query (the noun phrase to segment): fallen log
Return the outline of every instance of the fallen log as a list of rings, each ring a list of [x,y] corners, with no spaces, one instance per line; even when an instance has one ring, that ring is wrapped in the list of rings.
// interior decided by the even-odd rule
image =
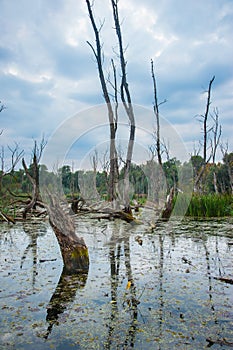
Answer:
[[[64,210],[60,204],[58,198],[48,193],[49,200],[49,204],[47,207],[49,217],[49,221],[58,241],[60,248],[64,264],[64,270],[68,273],[74,273],[80,271],[87,272],[89,268],[89,260],[88,249],[83,239],[77,236],[75,232],[75,225],[72,217],[67,213]]]
[[[0,210],[0,214],[2,217],[6,222],[15,224],[15,222],[14,218],[13,218],[10,216],[6,214],[1,211]]]
[[[127,222],[128,223],[137,224],[141,224],[142,222],[137,219],[132,215],[123,211],[114,211],[114,210],[110,212],[108,211],[100,210],[102,211],[93,211],[96,215],[90,218],[93,219],[102,220],[100,219],[109,220],[120,219]],[[92,212],[91,210],[90,212]]]
[[[220,346],[224,346],[222,345],[226,346],[233,347],[233,342],[229,342],[224,339],[219,339],[215,340],[210,338],[208,338],[205,340],[209,343],[208,347],[210,347],[215,344],[219,344]]]

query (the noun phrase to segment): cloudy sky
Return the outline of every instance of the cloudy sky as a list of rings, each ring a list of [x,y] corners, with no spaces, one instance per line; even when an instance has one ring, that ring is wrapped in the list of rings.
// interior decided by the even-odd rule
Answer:
[[[1,17],[0,68],[0,99],[7,108],[0,113],[0,130],[4,130],[0,138],[1,145],[11,145],[16,142],[29,154],[35,139],[40,140],[43,133],[48,141],[50,161],[60,161],[59,157],[66,155],[67,160],[83,159],[98,144],[103,145],[107,139],[107,116],[104,107],[96,107],[103,102],[95,61],[87,41],[95,43],[93,33],[87,11],[85,0],[18,0],[0,0]],[[170,123],[171,127],[182,139],[189,153],[198,148],[198,142],[202,137],[201,126],[196,116],[205,113],[206,93],[210,79],[215,75],[213,86],[211,110],[218,108],[224,143],[229,142],[229,151],[233,150],[232,136],[233,132],[232,116],[233,104],[233,0],[147,0],[119,0],[119,6],[127,62],[128,78],[134,104],[141,106],[148,112],[148,116],[140,110],[136,120],[139,126],[137,143],[146,148],[152,141],[149,134],[153,129],[154,122],[152,113],[153,91],[150,68],[150,59],[154,59],[159,99],[168,101],[160,107],[161,117]],[[101,32],[104,54],[104,65],[106,76],[111,72],[110,63],[112,57],[118,65],[116,37],[114,32],[110,0],[96,0],[93,9],[98,26],[103,25]],[[174,147],[173,140],[169,138],[168,142],[172,153]],[[122,141],[127,133],[123,127]],[[71,151],[72,145],[76,145],[75,152]],[[121,123],[128,123],[122,116]]]

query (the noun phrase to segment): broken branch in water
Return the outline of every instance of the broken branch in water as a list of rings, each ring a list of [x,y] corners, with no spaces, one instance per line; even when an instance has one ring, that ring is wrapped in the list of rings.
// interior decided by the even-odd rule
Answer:
[[[39,261],[40,263],[47,262],[55,261],[58,259],[55,258],[53,259],[40,259]]]
[[[222,282],[229,283],[229,284],[233,284],[233,279],[232,278],[220,277],[214,277],[214,279],[219,280]]]
[[[191,266],[195,268],[197,267],[193,265],[190,259],[189,261],[184,255],[182,258],[182,260],[183,262],[190,265]]]
[[[226,341],[223,337],[222,341],[221,339],[214,340],[210,338],[207,338],[206,340],[209,344],[208,343],[207,347],[210,347],[215,344],[218,344],[222,346],[223,345],[231,347],[233,347],[233,343],[231,342]]]

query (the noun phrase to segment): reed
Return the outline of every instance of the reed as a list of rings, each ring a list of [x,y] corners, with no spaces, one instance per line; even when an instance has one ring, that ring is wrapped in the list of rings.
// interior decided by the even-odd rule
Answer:
[[[204,195],[200,195],[194,194],[191,199],[189,205],[188,202],[189,200],[185,194],[179,194],[179,198],[176,204],[175,209],[175,215],[182,215],[184,210],[183,209],[184,207],[188,207],[185,215],[191,217],[203,218],[204,217],[216,217],[233,216],[233,196],[229,195],[210,194]]]

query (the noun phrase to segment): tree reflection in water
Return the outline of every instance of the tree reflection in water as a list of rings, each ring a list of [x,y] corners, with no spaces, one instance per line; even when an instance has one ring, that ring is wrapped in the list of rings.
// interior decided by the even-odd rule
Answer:
[[[88,274],[86,272],[82,274],[83,273],[68,274],[64,267],[59,280],[59,281],[55,290],[51,298],[47,307],[47,313],[46,320],[49,324],[47,331],[44,337],[47,339],[52,330],[54,324],[59,324],[59,317],[67,308],[74,299],[77,291],[77,289],[83,288],[85,286]],[[29,242],[22,255],[21,260],[20,268],[22,268],[25,261],[30,251],[32,252],[32,261],[33,265],[32,270],[32,285],[34,289],[37,273],[38,254],[37,253],[37,243],[38,237],[45,235],[47,231],[47,226],[37,222],[33,223],[31,222],[23,224],[23,229],[29,238]],[[49,259],[44,261],[51,261]]]
[[[59,318],[61,314],[63,314],[74,300],[78,289],[84,288],[87,280],[87,276],[88,276],[87,272],[83,273],[79,273],[69,274],[66,271],[64,267],[59,280],[59,281],[55,290],[51,298],[47,307],[47,313],[46,320],[49,325],[46,334],[43,336],[46,340],[52,331],[53,325],[59,325]]]
[[[124,349],[134,347],[135,337],[137,330],[138,308],[139,301],[136,295],[136,287],[132,272],[130,256],[130,236],[123,232],[119,231],[119,226],[113,227],[113,233],[110,242],[109,254],[111,277],[111,312],[109,321],[107,325],[108,329],[108,335],[103,348],[107,350],[112,348],[115,339],[119,344],[119,339],[122,339],[122,345]],[[121,255],[124,255],[125,273],[128,282],[127,285],[127,290],[120,305],[118,289],[119,285],[119,275],[120,271]],[[117,326],[119,325],[119,316],[121,305],[126,310],[127,310],[130,316],[130,324],[125,330],[125,336],[119,337]]]
[[[25,232],[29,239],[29,242],[21,258],[21,261],[20,268],[22,268],[25,261],[30,250],[31,250],[32,254],[32,260],[33,264],[32,273],[32,286],[34,289],[36,279],[37,271],[37,241],[38,237],[43,236],[46,234],[47,230],[47,226],[42,224],[41,222],[37,222],[33,223],[28,223],[24,223],[23,228],[24,232]]]

